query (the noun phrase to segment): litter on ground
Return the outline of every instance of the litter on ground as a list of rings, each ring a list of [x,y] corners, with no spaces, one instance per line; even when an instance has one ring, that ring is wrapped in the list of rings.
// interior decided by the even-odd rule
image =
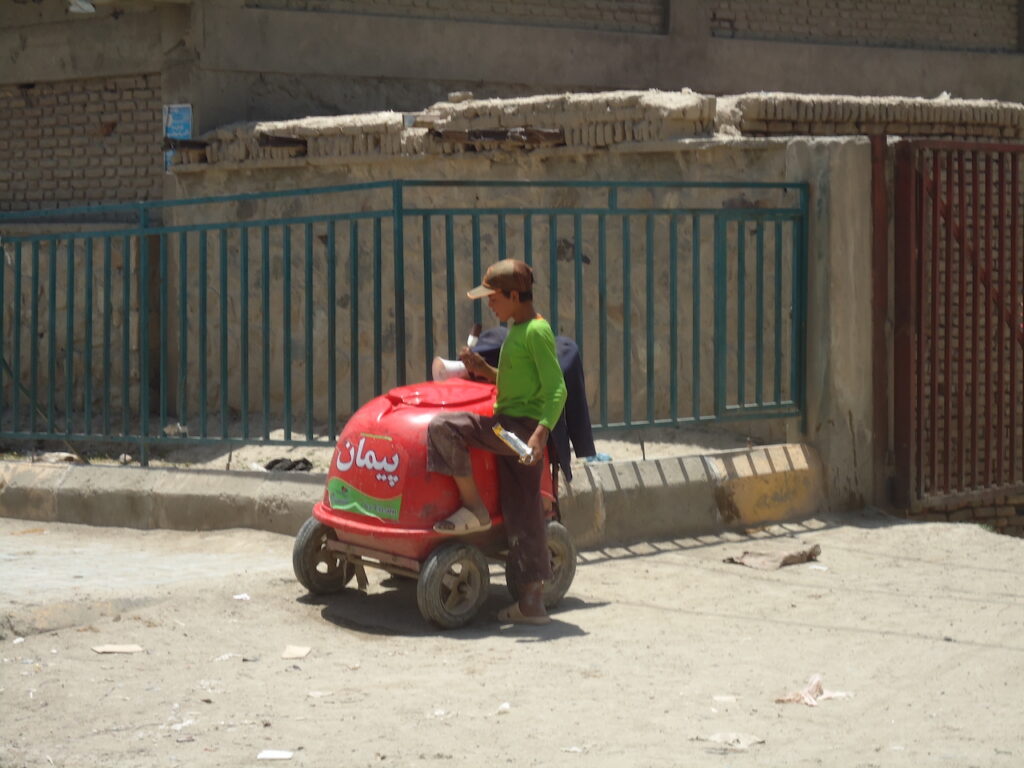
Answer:
[[[739,557],[727,557],[722,562],[742,565],[761,570],[774,570],[787,566],[816,560],[821,552],[820,546],[816,544],[808,548],[786,552],[773,553],[746,551]]]
[[[99,654],[130,654],[139,653],[144,650],[141,646],[133,644],[109,644],[91,647],[93,651]]]
[[[833,691],[827,691],[823,687],[821,674],[814,674],[809,680],[807,685],[802,689],[791,693],[784,697],[775,699],[776,703],[802,703],[808,706],[817,706],[820,701],[836,698],[847,698],[853,696],[851,692]]]

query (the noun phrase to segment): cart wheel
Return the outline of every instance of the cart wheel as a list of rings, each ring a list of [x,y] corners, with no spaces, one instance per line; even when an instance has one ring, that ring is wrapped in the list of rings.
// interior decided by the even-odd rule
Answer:
[[[337,540],[336,531],[311,517],[305,521],[296,537],[293,550],[293,570],[298,581],[312,594],[325,594],[339,591],[354,577],[355,569],[345,556],[328,548],[327,540]]]
[[[554,608],[562,599],[570,587],[575,575],[577,564],[577,550],[566,528],[558,521],[549,521],[547,528],[547,537],[552,573],[552,578],[544,583],[544,605],[549,609]],[[522,579],[516,567],[510,561],[506,566],[506,585],[513,599],[519,601]]]
[[[486,560],[480,549],[460,542],[452,542],[440,546],[429,555],[420,574],[417,585],[417,602],[421,613],[425,619],[444,629],[458,628],[472,620],[487,598],[490,579]]]

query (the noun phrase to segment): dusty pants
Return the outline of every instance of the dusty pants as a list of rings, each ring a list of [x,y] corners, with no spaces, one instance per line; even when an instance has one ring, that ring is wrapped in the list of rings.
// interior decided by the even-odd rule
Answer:
[[[548,580],[552,576],[546,537],[546,524],[540,492],[543,462],[528,466],[520,463],[518,456],[493,433],[492,427],[497,422],[527,442],[538,424],[533,419],[504,416],[485,416],[464,412],[443,412],[434,417],[428,427],[427,454],[427,467],[429,471],[452,476],[471,476],[469,448],[479,448],[497,455],[500,503],[509,544],[509,565],[517,568],[525,583]]]

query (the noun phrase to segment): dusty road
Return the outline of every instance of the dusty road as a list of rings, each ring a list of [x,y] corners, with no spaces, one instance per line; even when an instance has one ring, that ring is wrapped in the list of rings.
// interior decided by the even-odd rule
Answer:
[[[1024,542],[967,525],[909,524],[868,513],[756,533],[692,539],[584,555],[575,583],[551,626],[533,629],[498,627],[495,613],[509,600],[496,570],[489,600],[476,624],[445,634],[426,627],[417,613],[413,584],[372,574],[368,593],[309,599],[290,573],[291,538],[250,531],[199,534],[130,531],[0,520],[0,767],[30,766],[240,766],[273,764],[256,758],[263,749],[293,753],[282,765],[413,766],[1022,766],[1024,758]],[[747,549],[787,550],[818,543],[820,561],[765,572],[722,561]],[[811,675],[821,674],[825,690],[851,694],[810,705],[775,701],[804,687]],[[106,644],[138,644],[141,653],[101,655],[91,649]],[[304,658],[282,659],[289,644],[311,648]]]

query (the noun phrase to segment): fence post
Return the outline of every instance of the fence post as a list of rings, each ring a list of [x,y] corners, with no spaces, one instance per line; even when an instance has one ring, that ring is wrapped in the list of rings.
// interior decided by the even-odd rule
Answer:
[[[404,253],[404,214],[403,185],[399,179],[393,182],[393,222],[394,274],[395,344],[396,382],[399,386],[406,384],[406,341],[405,318]]]
[[[870,136],[872,164],[872,301],[872,348],[873,407],[872,424],[873,433],[874,495],[879,501],[886,500],[886,465],[889,449],[889,360],[886,333],[886,324],[888,319],[889,277],[889,208],[887,169],[887,135]]]
[[[798,257],[798,263],[795,267],[797,288],[794,292],[794,324],[796,329],[793,340],[794,349],[792,355],[795,367],[794,382],[794,402],[801,415],[801,433],[806,437],[808,433],[808,411],[806,402],[807,378],[806,350],[807,346],[807,308],[809,297],[809,186],[805,183],[800,188],[800,209],[799,244],[794,250]]]
[[[140,444],[140,466],[148,466],[149,410],[149,390],[150,382],[149,359],[149,264],[149,237],[146,231],[148,227],[148,212],[144,204],[139,204],[139,250],[140,254],[139,321],[138,327],[140,354],[139,374]]]
[[[714,238],[714,288],[713,292],[714,310],[714,364],[714,413],[716,417],[724,417],[726,409],[726,385],[728,368],[727,361],[727,316],[728,276],[727,253],[728,221],[726,217],[716,214],[714,218],[715,233]]]

